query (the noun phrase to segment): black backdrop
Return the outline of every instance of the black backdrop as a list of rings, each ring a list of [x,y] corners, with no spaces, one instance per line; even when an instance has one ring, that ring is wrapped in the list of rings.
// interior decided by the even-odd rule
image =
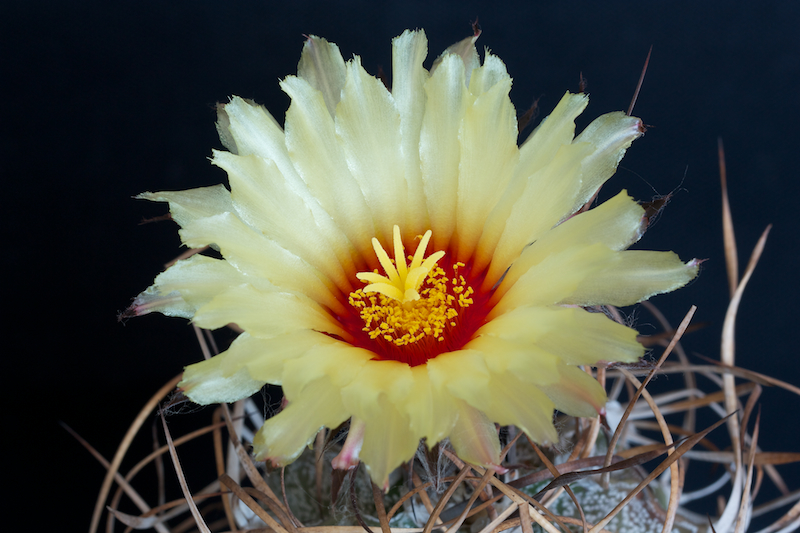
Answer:
[[[647,249],[673,249],[684,258],[708,258],[700,277],[688,287],[654,301],[676,324],[692,304],[699,306],[695,320],[711,324],[686,339],[687,350],[716,358],[727,293],[721,234],[721,210],[716,153],[717,136],[725,139],[733,212],[742,263],[768,223],[774,224],[764,255],[744,297],[738,319],[737,364],[799,384],[800,376],[792,318],[800,293],[796,279],[798,225],[793,212],[798,193],[796,138],[800,57],[797,41],[800,13],[795,2],[521,2],[311,2],[156,2],[6,2],[0,20],[4,114],[0,159],[4,198],[4,262],[7,279],[3,289],[5,441],[30,452],[11,461],[15,499],[69,521],[66,529],[85,530],[104,471],[56,422],[67,422],[109,457],[142,403],[185,365],[201,358],[191,328],[182,320],[150,316],[119,324],[115,317],[179,249],[178,233],[171,223],[139,225],[140,219],[164,213],[164,207],[130,199],[144,190],[180,189],[220,183],[226,177],[206,160],[217,147],[213,105],[233,94],[256,99],[281,119],[289,100],[278,88],[277,79],[295,72],[304,34],[319,34],[339,44],[346,58],[357,52],[369,71],[390,70],[390,39],[409,27],[426,29],[431,57],[468,34],[476,16],[485,31],[478,42],[503,58],[514,81],[512,100],[522,110],[538,98],[543,115],[549,112],[566,89],[577,90],[580,72],[587,78],[591,102],[578,127],[599,114],[627,108],[650,44],[654,54],[634,113],[653,127],[631,150],[605,191],[627,188],[641,200],[675,191],[673,201],[641,243]],[[763,392],[762,444],[766,450],[796,450],[799,398],[772,388]],[[650,318],[641,311],[640,330],[652,331]],[[800,469],[788,470],[796,487]]]

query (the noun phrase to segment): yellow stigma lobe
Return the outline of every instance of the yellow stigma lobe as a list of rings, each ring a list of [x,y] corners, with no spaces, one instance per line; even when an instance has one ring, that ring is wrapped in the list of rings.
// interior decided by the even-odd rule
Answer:
[[[439,251],[424,259],[425,252],[432,233],[430,229],[423,235],[409,266],[406,262],[405,251],[402,241],[399,228],[396,224],[393,228],[394,264],[376,237],[371,240],[377,257],[386,274],[384,277],[376,272],[356,273],[356,278],[369,284],[361,290],[365,293],[376,292],[403,303],[415,301],[420,299],[419,289],[429,273],[436,265],[437,261],[445,255],[445,251]]]

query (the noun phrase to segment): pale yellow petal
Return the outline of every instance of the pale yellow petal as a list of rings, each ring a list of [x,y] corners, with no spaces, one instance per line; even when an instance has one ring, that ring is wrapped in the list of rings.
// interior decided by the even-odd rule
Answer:
[[[516,112],[508,96],[511,85],[511,79],[502,67],[503,76],[488,67],[500,61],[489,61],[489,56],[484,66],[477,70],[470,84],[486,85],[493,81],[490,89],[474,99],[469,99],[459,137],[461,149],[456,219],[456,231],[458,236],[457,259],[466,263],[473,253],[483,230],[484,222],[510,180],[518,159]]]
[[[618,361],[631,363],[637,361],[644,355],[645,349],[637,340],[638,331],[618,323],[601,313],[591,313],[579,308],[557,308],[562,309],[556,325],[537,340],[537,344],[542,348],[558,355],[567,363],[578,365],[594,365],[600,362]]]
[[[434,62],[431,69],[431,74],[438,70],[448,57],[451,57],[459,59],[466,74],[465,85],[469,85],[470,80],[473,70],[480,67],[480,61],[475,44],[481,32],[476,33],[448,47]]]
[[[596,244],[589,246],[574,246],[560,252],[549,255],[537,264],[531,267],[512,284],[504,279],[493,298],[496,303],[488,316],[489,320],[518,307],[535,305],[546,306],[561,303],[576,291],[579,285],[593,273],[618,260],[616,256],[621,253],[613,250],[602,244]]]
[[[249,226],[231,212],[195,220],[180,231],[181,238],[188,247],[199,247],[212,243],[218,246],[225,259],[241,272],[249,276],[266,279],[274,285],[286,290],[301,292],[319,303],[339,312],[343,312],[342,306],[335,297],[337,290],[335,285],[324,275],[301,258],[280,246],[275,242]]]
[[[643,132],[641,120],[619,113],[610,113],[595,120],[574,140],[571,146],[562,146],[553,161],[529,178],[524,190],[510,211],[496,249],[491,249],[495,235],[502,224],[493,220],[487,225],[488,233],[479,250],[478,260],[481,265],[488,261],[491,255],[492,264],[486,278],[487,287],[496,282],[525,245],[535,240],[545,231],[571,215],[589,201],[603,183],[613,175],[626,150]],[[503,213],[498,209],[498,221]]]
[[[323,96],[325,104],[331,116],[333,117],[345,83],[345,64],[337,45],[317,36],[310,36],[305,42],[298,67],[298,76],[307,82]]]
[[[484,335],[470,342],[466,348],[485,353],[486,364],[493,376],[492,381],[512,376],[524,385],[534,386],[547,395],[555,404],[558,409],[570,415],[591,417],[602,409],[606,400],[605,393],[596,381],[576,367],[568,366],[560,356],[560,346],[555,346],[551,353],[544,350],[537,344],[512,333],[509,340],[496,336]],[[581,336],[580,330],[573,330],[571,334]],[[535,329],[536,323],[528,323],[528,328]],[[546,412],[546,403],[541,412]],[[533,394],[529,391],[525,394]]]
[[[574,202],[574,195],[581,185],[581,162],[592,150],[592,146],[586,143],[575,145],[564,145],[549,164],[530,177],[524,189],[513,205],[494,248],[490,239],[493,235],[489,234],[483,243],[476,261],[481,265],[491,262],[485,285],[490,286],[497,282],[508,267],[522,252],[526,246],[548,231],[571,213]]]
[[[544,118],[541,122],[530,134],[520,148],[520,158],[515,175],[523,178],[532,175],[547,164],[555,155],[561,146],[572,143],[575,131],[575,120],[584,110],[588,104],[588,95],[581,93],[575,94],[566,92],[550,115]]]
[[[403,404],[413,386],[413,378],[411,370],[406,364],[393,361],[369,361],[361,367],[358,374],[349,385],[343,388],[341,393],[344,404],[348,412],[366,424],[360,456],[367,467],[374,482],[379,486],[385,488],[389,473],[403,462],[413,457],[421,436],[410,430],[410,417],[402,411]]]
[[[363,366],[369,362],[375,355],[371,352],[340,341],[332,343],[315,345],[300,357],[285,361],[282,386],[285,396],[292,402],[308,392],[311,383],[321,378],[326,378],[340,391],[354,380]]]
[[[553,254],[574,246],[583,246],[601,243],[614,250],[621,250],[638,240],[644,232],[646,222],[643,208],[639,205],[623,191],[611,199],[592,209],[572,217],[543,235],[526,248],[504,276],[503,283],[500,288],[501,292],[515,283],[517,279],[531,267]]]
[[[216,129],[222,145],[233,154],[238,154],[238,149],[233,135],[230,129],[230,120],[225,110],[225,105],[218,102],[216,106],[217,116]]]
[[[302,79],[290,75],[281,84],[282,89],[293,99],[286,114],[285,129],[286,146],[297,171],[324,209],[331,214],[337,225],[347,236],[359,255],[367,256],[371,250],[370,239],[376,235],[372,217],[361,190],[351,173],[335,132],[334,118],[325,109],[323,95]]]
[[[427,53],[427,39],[423,30],[413,31],[406,30],[403,34],[392,41],[392,94],[400,116],[400,126],[401,148],[405,174],[408,185],[407,217],[403,226],[404,230],[414,235],[423,233],[429,228],[428,215],[421,174],[419,145],[421,128],[426,106],[426,96],[424,86],[429,74],[422,65]]]
[[[588,98],[582,94],[572,94],[567,92],[550,115],[541,122],[520,148],[520,157],[512,177],[501,198],[488,216],[478,248],[476,266],[481,271],[491,259],[498,241],[505,228],[512,209],[519,200],[531,179],[536,181],[548,178],[549,174],[540,171],[551,162],[562,146],[570,144],[573,140],[575,125],[574,120],[581,113],[588,103]],[[555,198],[548,197],[548,201]]]
[[[284,362],[302,355],[317,345],[338,342],[328,336],[312,331],[297,331],[267,339],[254,337],[247,333],[242,333],[226,351],[209,359],[189,366],[184,370],[183,379],[178,385],[189,398],[196,403],[206,405],[215,403],[232,402],[249,396],[261,389],[265,383],[281,385]]]
[[[377,485],[385,490],[388,485],[388,476],[396,467],[413,458],[419,443],[419,438],[409,429],[409,417],[398,410],[395,405],[382,398],[377,403],[382,407],[382,411],[379,415],[365,420],[366,425],[363,443],[360,453],[360,457],[366,466],[371,478]]]
[[[492,91],[498,83],[507,83],[510,85],[511,79],[507,72],[505,65],[500,58],[490,53],[487,48],[485,55],[483,65],[473,70],[470,78],[467,83],[470,92],[473,96],[478,97]]]
[[[464,65],[460,57],[450,54],[443,57],[440,65],[425,84],[427,103],[420,136],[420,158],[428,211],[433,238],[433,248],[439,250],[447,248],[455,230],[459,167],[461,159],[461,148],[459,136],[467,101],[467,89],[465,83]]]
[[[450,441],[458,457],[469,463],[489,468],[499,464],[501,449],[496,426],[484,413],[462,400],[457,400],[456,422],[450,435]]]
[[[442,354],[428,362],[431,380],[434,385],[442,385],[453,395],[485,414],[488,419],[501,425],[515,425],[524,431],[535,440],[542,443],[555,441],[558,437],[552,422],[554,403],[537,386],[524,382],[514,375],[515,368],[502,373],[496,373],[489,369],[490,359],[497,354],[470,349]]]
[[[197,309],[230,287],[246,283],[248,279],[227,262],[198,254],[187,259],[178,261],[155,279],[154,284],[135,298],[131,309],[139,316],[152,312],[159,312],[169,316],[192,318]],[[272,286],[265,280],[252,280],[264,290]]]
[[[285,156],[284,135],[279,123],[264,107],[234,95],[229,103],[225,104],[224,111],[228,118],[230,133],[236,143],[238,155],[248,155],[255,154],[274,161],[278,164],[281,171],[286,171],[287,177],[291,179],[291,169]]]
[[[556,409],[571,416],[586,417],[591,418],[603,411],[607,400],[606,393],[595,379],[577,367],[565,365],[558,367],[562,378],[557,384],[539,386],[541,390],[554,402]]]
[[[541,385],[557,383],[560,379],[559,366],[562,362],[560,357],[542,349],[527,339],[520,339],[509,336],[503,337],[492,335],[481,335],[468,343],[463,349],[481,352],[484,356],[486,366],[493,375],[501,375],[507,373],[512,373],[520,379],[532,384]],[[533,323],[526,325],[532,329],[536,327]]]
[[[342,393],[343,400],[350,411],[360,419],[366,420],[380,416],[382,408],[379,404],[380,398],[385,398],[393,405],[401,404],[408,395],[410,390],[413,386],[413,378],[411,369],[407,364],[388,360],[386,361],[371,361],[360,368],[358,375],[349,386],[343,388]]]
[[[580,308],[555,306],[548,307],[529,306],[517,308],[510,312],[495,318],[479,329],[477,335],[498,337],[522,345],[530,345],[555,355],[568,364],[577,365],[594,365],[602,361],[636,362],[644,353],[644,347],[636,340],[637,332],[612,320],[601,313],[591,313]]]
[[[645,210],[623,190],[612,198],[592,209],[574,216],[557,226],[532,245],[531,255],[542,257],[574,245],[587,245],[595,243],[602,243],[614,250],[623,250],[640,239],[646,228]]]
[[[177,385],[193,402],[203,405],[218,403],[231,403],[250,396],[260,390],[266,382],[253,379],[246,368],[241,365],[236,371],[227,372],[225,368],[225,361],[231,350],[236,350],[232,346],[229,350],[202,362],[191,365],[185,368],[182,381]]]
[[[475,350],[462,350],[439,355],[427,362],[430,381],[433,390],[446,391],[454,400],[457,416],[450,434],[450,441],[459,456],[467,462],[487,467],[498,464],[500,447],[493,419],[482,412],[471,400],[477,394],[484,397],[490,385],[491,375],[486,365],[485,355]]]
[[[577,194],[573,212],[577,210],[594,196],[598,188],[616,172],[616,168],[633,141],[643,135],[644,129],[641,119],[629,116],[622,112],[613,112],[599,117],[591,123],[575,138],[574,143],[588,142],[595,147],[594,153],[583,161],[581,174],[582,180],[580,192]]]
[[[558,442],[558,435],[552,422],[554,407],[554,403],[537,386],[524,382],[511,373],[497,375],[493,375],[489,386],[483,389],[476,390],[473,396],[464,399],[474,407],[485,413],[488,418],[501,425],[516,425],[535,441],[542,444]]]
[[[256,380],[276,385],[281,385],[283,378],[283,366],[286,361],[300,357],[320,345],[328,345],[340,342],[325,334],[311,330],[299,330],[269,338],[260,338],[244,333],[237,338],[226,353],[230,352],[226,359],[222,368],[225,372],[230,373],[237,370],[241,367],[246,367],[251,377]]]
[[[233,96],[229,103],[225,104],[224,109],[229,121],[229,130],[236,143],[238,155],[246,156],[254,154],[264,158],[274,160],[288,180],[294,180],[291,164],[286,155],[283,129],[278,122],[265,107],[237,96]]]
[[[172,219],[181,226],[184,227],[197,219],[211,216],[233,210],[229,191],[222,184],[213,186],[180,191],[165,191],[153,193],[146,192],[139,194],[135,198],[161,202],[169,202]]]
[[[391,242],[392,227],[400,221],[404,221],[408,194],[404,171],[404,165],[400,144],[400,117],[392,96],[380,80],[369,75],[360,65],[361,60],[357,57],[347,63],[347,79],[335,116],[336,130],[350,171],[363,192],[377,229],[376,236],[384,242]]]
[[[428,360],[427,365],[432,386],[439,390],[446,390],[455,397],[465,399],[474,391],[480,389],[485,389],[488,385],[491,377],[485,361],[485,356],[480,352],[473,350],[460,350],[453,352],[443,353],[432,359]]]
[[[618,306],[632,305],[647,299],[655,295],[673,291],[683,286],[696,277],[699,265],[693,260],[685,264],[672,252],[663,252],[631,250],[616,253],[615,260],[607,263],[602,268],[583,279],[573,292],[561,300],[562,303],[588,306],[608,304]]]
[[[307,185],[299,175],[287,148],[285,134],[277,122],[263,106],[252,104],[238,97],[234,97],[224,108],[230,122],[229,130],[236,143],[238,156],[254,155],[273,161],[282,176],[286,186],[302,199],[307,208],[311,210],[318,231],[322,237],[330,242],[330,247],[335,250],[342,265],[348,265],[351,248],[345,236],[326,210],[322,207],[318,198],[312,194]]]
[[[280,126],[264,107],[250,103],[238,97],[234,97],[224,108],[230,120],[230,131],[236,142],[239,156],[254,155],[273,161],[286,183],[286,186],[303,199],[306,206],[311,210],[319,232],[331,242],[330,246],[336,250],[345,265],[344,256],[350,249],[346,239],[327,211],[321,206],[318,198],[312,194],[307,185],[298,173],[287,147],[285,134]]]
[[[195,312],[196,308],[185,301],[178,292],[161,292],[155,284],[135,297],[132,304],[120,317],[126,318],[130,316],[142,316],[154,312],[158,312],[167,316],[191,319]],[[209,299],[214,294],[209,294]]]
[[[290,401],[288,407],[276,415],[268,419],[255,436],[253,443],[253,451],[257,460],[267,460],[274,464],[283,466],[295,460],[312,441],[319,430],[325,427],[336,428],[350,416],[342,404],[339,388],[326,377],[322,377],[313,382],[306,393]]]
[[[499,290],[496,297],[499,301],[489,315],[490,320],[517,307],[529,305],[571,304],[584,306],[607,305],[625,306],[640,302],[654,295],[674,290],[684,285],[696,276],[698,269],[696,260],[685,264],[672,252],[633,251],[615,251],[601,243],[589,246],[575,246],[550,255],[530,268],[511,285],[504,294]]]
[[[270,292],[260,291],[249,285],[240,285],[218,295],[207,304],[197,310],[193,321],[197,326],[208,329],[216,329],[234,323],[254,336],[269,337],[306,329],[310,329],[343,336],[347,336],[338,323],[318,304],[303,295],[281,292]]]
[[[432,446],[449,435],[457,419],[457,412],[455,400],[446,390],[433,386],[428,373],[428,365],[419,365],[411,368],[413,382],[407,396],[402,405],[402,409],[409,417],[409,429],[415,434],[427,439],[428,447]]]
[[[212,162],[227,172],[232,191],[233,206],[240,218],[285,249],[302,258],[336,284],[343,292],[348,293],[353,289],[348,274],[356,271],[349,253],[346,258],[347,263],[343,265],[316,223],[311,211],[302,198],[291,189],[273,162],[254,155],[242,156],[216,151]]]

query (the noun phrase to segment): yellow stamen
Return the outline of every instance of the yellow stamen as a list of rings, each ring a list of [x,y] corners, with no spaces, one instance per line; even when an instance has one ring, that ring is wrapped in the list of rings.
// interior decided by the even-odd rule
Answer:
[[[350,294],[349,303],[357,310],[364,323],[363,331],[368,332],[370,339],[381,339],[399,346],[412,344],[428,336],[438,341],[444,341],[443,334],[448,327],[455,327],[460,311],[474,302],[469,297],[473,292],[462,275],[458,274],[458,267],[464,267],[463,263],[453,264],[454,276],[449,278],[444,270],[436,264],[444,255],[443,250],[424,258],[431,235],[430,229],[423,235],[414,255],[406,257],[398,226],[394,226],[394,258],[393,262],[377,240],[373,239],[373,247],[386,276],[373,272],[358,273],[356,277],[369,285]]]

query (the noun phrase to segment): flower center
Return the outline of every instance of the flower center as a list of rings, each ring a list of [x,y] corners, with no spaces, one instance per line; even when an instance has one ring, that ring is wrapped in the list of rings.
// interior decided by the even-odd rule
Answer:
[[[349,294],[349,303],[358,314],[358,320],[350,325],[360,326],[359,331],[352,331],[357,344],[374,352],[379,359],[396,360],[414,366],[421,364],[441,353],[458,349],[466,343],[485,317],[486,312],[470,313],[475,302],[475,292],[463,273],[468,270],[464,263],[453,263],[444,258],[445,251],[435,252],[426,258],[425,253],[431,237],[430,229],[423,235],[413,256],[406,256],[398,225],[393,227],[394,261],[390,258],[376,238],[371,242],[385,275],[376,271],[357,273],[357,278],[368,285]],[[487,298],[480,298],[482,304]]]

